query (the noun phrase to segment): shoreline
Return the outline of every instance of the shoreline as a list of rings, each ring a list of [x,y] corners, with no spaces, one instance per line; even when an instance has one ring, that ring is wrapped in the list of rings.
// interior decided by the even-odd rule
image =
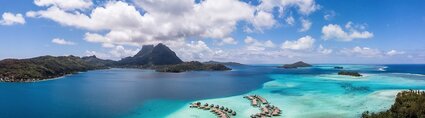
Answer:
[[[55,80],[61,79],[67,76],[74,75],[82,73],[85,73],[90,71],[105,70],[111,69],[113,68],[109,68],[107,69],[97,69],[85,71],[75,72],[76,73],[65,74],[60,76],[48,78],[40,79],[30,79],[30,81],[3,81],[3,78],[0,79],[0,83],[32,83],[41,82]]]
[[[287,89],[296,89],[300,87],[299,83],[287,82],[283,79],[271,77],[272,81],[265,82],[262,87],[244,94],[226,97],[206,99],[188,102],[188,104],[168,115],[167,118],[182,117],[211,117],[211,113],[200,110],[192,109],[189,108],[190,103],[197,102],[225,105],[239,113],[235,118],[239,118],[250,117],[252,114],[260,112],[258,109],[251,107],[250,102],[243,98],[243,96],[255,94],[262,96],[272,104],[282,109],[282,116],[278,117],[315,117],[319,116],[324,117],[339,117],[343,118],[360,117],[364,111],[368,111],[377,112],[384,111],[391,107],[392,104],[394,104],[397,93],[409,89],[380,89],[371,91],[364,94],[342,94],[310,92],[299,95],[292,95],[289,93],[285,95],[273,93],[271,91],[284,88]],[[383,75],[377,74],[368,74],[371,79],[372,77],[371,83]],[[343,77],[349,81],[341,79],[336,81],[351,82],[347,77]],[[317,75],[316,77],[323,79],[323,76]],[[294,86],[286,86],[286,84],[290,84]],[[374,75],[376,75],[378,78],[374,78]],[[370,81],[368,78],[364,81]],[[304,79],[303,77],[298,79]],[[330,98],[329,96],[334,96]]]

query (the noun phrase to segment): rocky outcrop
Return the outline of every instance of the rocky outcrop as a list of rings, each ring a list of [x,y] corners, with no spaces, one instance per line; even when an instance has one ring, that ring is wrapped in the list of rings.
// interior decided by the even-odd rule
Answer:
[[[178,57],[177,56],[175,52],[174,52],[169,48],[161,43],[159,43],[159,44],[155,46],[151,45],[146,45],[142,47],[141,51],[140,51],[135,55],[134,56],[125,58],[119,61],[118,62],[117,64],[121,66],[132,66],[151,65],[170,65],[183,63],[183,61]]]

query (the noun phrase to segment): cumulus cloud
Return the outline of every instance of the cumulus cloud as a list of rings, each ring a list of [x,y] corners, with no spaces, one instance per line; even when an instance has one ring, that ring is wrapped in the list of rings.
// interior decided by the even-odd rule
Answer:
[[[334,11],[326,11],[324,16],[323,16],[325,20],[329,20],[328,21],[333,19],[336,15],[336,12]]]
[[[313,45],[315,41],[315,39],[314,39],[310,36],[305,36],[295,41],[286,41],[282,44],[281,48],[284,49],[299,50],[303,50],[310,49]]]
[[[287,24],[291,25],[291,26],[295,24],[295,19],[291,16],[290,16],[286,18],[285,21]]]
[[[2,14],[2,19],[0,20],[0,24],[3,25],[8,25],[21,24],[25,24],[25,20],[22,14],[15,14],[8,12],[6,12]]]
[[[247,37],[244,41],[247,45],[242,48],[226,50],[226,51],[216,48],[209,47],[204,40],[191,41],[194,39],[208,39],[220,40],[219,45],[232,44],[239,43],[230,35],[239,27],[236,25],[243,25],[254,31],[262,31],[266,29],[273,28],[278,22],[273,14],[277,8],[281,14],[290,8],[294,8],[305,17],[320,8],[313,0],[265,0],[260,2],[260,5],[256,6],[240,0],[203,0],[199,1],[191,0],[134,0],[133,4],[125,1],[108,1],[95,6],[91,0],[74,0],[75,3],[85,3],[81,4],[63,3],[71,1],[47,0],[37,0],[33,2],[37,5],[45,9],[34,11],[30,11],[26,13],[26,17],[48,19],[67,27],[72,27],[85,30],[84,39],[89,42],[99,43],[110,51],[106,52],[87,51],[87,54],[95,54],[114,59],[130,56],[136,51],[130,47],[148,44],[164,43],[174,50],[183,60],[192,60],[226,58],[245,55],[255,55],[259,57],[263,55],[275,56],[288,54],[279,54],[281,50],[277,50],[270,52],[264,51],[274,49],[275,45],[271,40],[257,40],[251,37]],[[228,53],[235,50],[238,54]],[[294,18],[290,17],[294,20],[289,22],[295,23]]]
[[[144,14],[138,11],[136,7],[122,1],[111,1],[102,6],[94,8],[89,15],[76,11],[70,12],[66,11],[61,8],[56,6],[52,6],[45,10],[28,12],[27,15],[33,17],[50,19],[66,26],[70,26],[89,30],[93,32],[86,33],[86,39],[89,41],[95,41],[101,43],[106,43],[122,45],[132,44],[145,44],[152,43],[156,41],[173,40],[186,37],[222,38],[230,37],[228,35],[236,29],[237,22],[242,21],[249,21],[254,15],[255,8],[244,2],[233,0],[208,0],[197,3],[193,1],[168,0],[164,1],[159,0],[157,1],[137,1],[138,5],[145,10]],[[264,27],[270,25],[257,23],[258,27]],[[98,33],[98,31],[104,31],[108,31],[106,34]],[[171,4],[176,2],[176,6]],[[257,15],[267,14],[265,13],[261,13]],[[89,39],[94,37],[96,39]]]
[[[141,49],[127,49],[123,46],[122,45],[118,45],[118,46],[109,47],[109,51],[107,52],[103,52],[91,51],[87,50],[85,53],[86,56],[96,55],[97,57],[105,59],[111,59],[118,60],[126,57],[133,56],[138,53],[137,52]]]
[[[298,12],[302,14],[307,15],[321,8],[320,7],[318,4],[316,4],[314,0],[261,0],[261,4],[258,7],[259,9],[267,11],[271,11],[275,8],[279,9],[279,11],[282,15],[285,9],[287,9],[288,6],[294,6],[298,8]]]
[[[258,31],[262,32],[264,28],[265,29],[268,29],[273,27],[276,23],[276,22],[274,18],[273,14],[266,12],[262,11],[258,11],[260,12],[257,12],[255,16],[251,19],[250,20],[250,21],[252,24],[255,30]]]
[[[75,45],[76,43],[70,41],[66,41],[65,39],[58,38],[54,38],[54,40],[53,38],[51,42],[59,45]]]
[[[354,27],[352,22],[348,22],[345,26],[345,29],[349,31],[347,31],[343,30],[340,25],[335,24],[331,24],[327,25],[322,28],[322,32],[323,36],[322,36],[325,40],[336,39],[334,40],[345,41],[351,41],[354,39],[364,39],[371,38],[375,35],[374,34],[368,31],[364,31],[366,27],[365,25],[355,25]]]
[[[300,30],[298,31],[303,32],[307,31],[311,28],[312,22],[310,20],[304,19],[302,18],[301,20],[300,18],[302,26]]]
[[[34,0],[34,4],[38,6],[55,6],[60,8],[69,10],[78,9],[86,9],[93,5],[93,4],[92,0]]]
[[[246,50],[255,51],[262,51],[266,49],[267,48],[274,48],[275,46],[275,44],[270,40],[263,41],[259,41],[249,36],[247,36],[244,40],[244,41],[247,45]]]
[[[222,38],[221,42],[218,43],[218,45],[232,44],[233,45],[237,44],[237,42],[234,38],[230,37],[228,37],[223,39]]]
[[[333,52],[333,51],[334,50],[325,48],[321,45],[320,44],[317,50],[319,53],[324,54],[329,54]]]
[[[406,53],[402,51],[393,50],[389,50],[391,51],[386,52],[386,55],[391,56],[404,54]]]
[[[347,48],[341,50],[341,53],[351,56],[369,57],[378,57],[382,56],[382,52],[380,50],[367,47],[361,47],[357,46],[351,49],[347,49]]]
[[[182,60],[187,61],[197,60],[200,61],[205,61],[219,59],[227,59],[229,58],[228,53],[220,49],[213,49],[208,46],[205,42],[200,40],[196,41],[185,42],[184,39],[180,39],[176,40],[171,40],[164,43],[171,48]]]

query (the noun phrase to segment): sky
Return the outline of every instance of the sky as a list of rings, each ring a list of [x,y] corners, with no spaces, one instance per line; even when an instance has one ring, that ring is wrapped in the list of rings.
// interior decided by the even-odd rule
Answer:
[[[0,0],[0,59],[13,58],[28,58],[45,55],[62,56],[69,55],[84,56],[95,55],[100,58],[118,60],[135,54],[145,45],[163,43],[170,47],[181,58],[185,61],[206,61],[210,60],[223,61],[231,61],[252,64],[269,64],[290,63],[301,60],[312,63],[379,64],[425,64],[425,6],[425,0],[259,0],[115,0]]]

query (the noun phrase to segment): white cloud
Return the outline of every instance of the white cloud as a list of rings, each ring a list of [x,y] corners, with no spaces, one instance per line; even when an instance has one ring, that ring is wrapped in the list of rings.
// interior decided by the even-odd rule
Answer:
[[[262,42],[263,41],[259,41],[249,36],[247,36],[244,40],[244,41],[247,45],[246,50],[255,51],[262,51],[266,49],[267,48],[274,48],[275,46],[275,45],[271,40],[267,40]]]
[[[349,31],[344,31],[339,25],[335,24],[331,24],[327,25],[322,28],[322,32],[323,36],[322,37],[326,40],[333,39],[341,41],[351,41],[354,39],[364,39],[371,38],[375,35],[374,34],[368,31],[362,31],[364,30],[366,26],[364,25],[360,25],[352,26],[352,22],[348,22],[345,26],[345,28]]]
[[[273,14],[266,12],[262,11],[258,11],[254,17],[255,18],[250,19],[250,21],[252,24],[255,30],[262,32],[263,29],[268,29],[273,27],[276,23],[275,19],[274,18]]]
[[[307,15],[321,8],[320,7],[320,6],[316,4],[314,0],[261,0],[261,4],[258,7],[259,9],[267,11],[271,11],[275,8],[278,8],[280,13],[283,14],[284,10],[288,8],[286,7],[296,6],[294,7],[298,8],[299,13],[306,15]]]
[[[386,55],[391,56],[404,54],[406,53],[402,51],[393,50],[389,50],[391,51],[386,52]]]
[[[95,55],[100,58],[105,59],[109,59],[118,60],[126,57],[133,56],[138,53],[137,52],[141,49],[127,49],[123,46],[121,45],[117,45],[119,46],[108,47],[109,51],[107,52],[103,52],[91,51],[87,50],[85,53],[86,56],[90,56]]]
[[[222,39],[220,43],[217,44],[219,45],[232,44],[233,45],[237,44],[237,42],[234,38],[230,37],[228,37],[223,39]]]
[[[286,18],[285,21],[286,23],[292,26],[293,24],[294,26],[295,20],[292,16],[290,16]]]
[[[323,16],[325,20],[329,20],[328,21],[333,19],[336,15],[335,11],[329,11],[325,12],[325,15]]]
[[[75,43],[70,41],[66,41],[65,39],[55,38],[53,40],[52,38],[52,43],[58,44],[61,45],[75,45]]]
[[[93,5],[92,0],[34,0],[34,4],[38,6],[55,6],[60,8],[69,10],[78,9],[86,9]]]
[[[130,56],[133,56],[138,53],[139,49],[133,50],[124,48],[123,46],[119,45],[120,46],[116,46],[113,48],[112,49],[109,53],[113,55],[111,56],[122,58]]]
[[[299,50],[303,50],[310,49],[313,45],[315,41],[315,39],[314,39],[310,36],[306,36],[304,37],[303,37],[295,41],[286,41],[283,43],[281,48],[284,49]]]
[[[329,54],[333,52],[333,51],[334,50],[325,48],[321,45],[320,44],[317,50],[319,53],[324,54]]]
[[[303,32],[307,31],[311,28],[312,22],[306,19],[302,19],[304,18],[300,19],[301,21],[302,26],[300,30],[298,31]]]
[[[242,21],[248,21],[254,17],[255,8],[244,2],[235,0],[208,0],[197,3],[193,1],[169,0],[159,0],[155,1],[135,1],[146,11],[142,15],[134,6],[122,1],[113,1],[107,2],[104,6],[100,6],[93,9],[89,15],[84,14],[84,12],[75,11],[71,12],[62,9],[56,6],[52,6],[46,10],[27,12],[28,16],[45,18],[50,19],[66,26],[70,26],[89,30],[93,32],[86,33],[86,39],[93,42],[114,44],[121,45],[132,45],[151,44],[159,41],[163,42],[167,40],[175,40],[180,38],[191,37],[218,38],[224,38],[229,37],[229,34],[235,30],[237,22]],[[96,33],[99,31],[107,31],[105,34],[101,33]],[[269,24],[257,24],[262,27]],[[93,37],[97,39],[89,39]],[[173,5],[175,2],[176,6]]]
[[[361,47],[357,46],[351,49],[343,49],[342,48],[341,53],[345,54],[349,56],[353,56],[368,57],[380,57],[382,56],[382,52],[380,50],[366,47]]]
[[[183,60],[190,61],[192,60],[205,61],[222,56],[225,56],[218,54],[224,52],[221,50],[214,50],[209,47],[204,41],[192,41],[188,43],[185,42],[184,39],[177,39],[179,40],[172,41],[172,40],[165,42],[166,45],[170,47],[173,51],[175,51],[178,56]]]
[[[8,25],[21,24],[25,24],[25,18],[24,20],[23,15],[18,13],[19,14],[15,14],[8,12],[6,12],[2,14],[2,19],[0,20],[0,24],[3,25]]]

